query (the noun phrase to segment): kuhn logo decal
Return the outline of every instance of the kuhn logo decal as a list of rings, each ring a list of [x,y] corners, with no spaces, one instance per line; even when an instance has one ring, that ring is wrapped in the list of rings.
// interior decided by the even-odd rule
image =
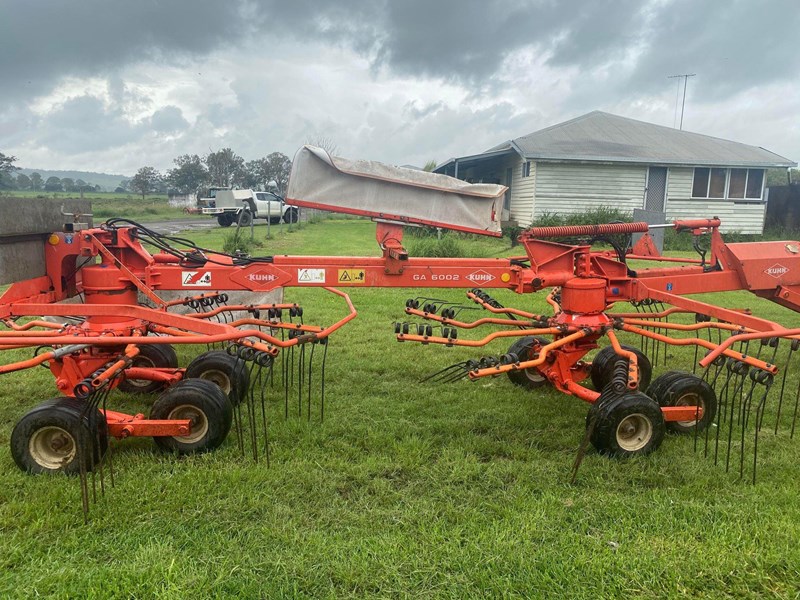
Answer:
[[[254,282],[271,282],[277,280],[278,276],[274,274],[261,272],[263,273],[252,273],[248,274],[247,279]]]
[[[212,279],[211,272],[207,271],[203,272],[197,271],[182,271],[182,285],[189,287],[211,287]]]
[[[476,284],[485,284],[491,282],[496,278],[492,275],[482,270],[480,270],[470,274],[466,276],[466,279]]]
[[[779,278],[786,274],[790,269],[780,264],[775,264],[764,271],[766,274],[775,278]]]

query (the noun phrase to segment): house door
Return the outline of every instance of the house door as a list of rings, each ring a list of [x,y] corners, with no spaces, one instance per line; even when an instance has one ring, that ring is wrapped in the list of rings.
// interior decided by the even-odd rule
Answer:
[[[644,209],[648,211],[660,212],[664,212],[667,187],[667,168],[663,167],[649,167],[648,171],[647,184],[645,192],[645,198]]]

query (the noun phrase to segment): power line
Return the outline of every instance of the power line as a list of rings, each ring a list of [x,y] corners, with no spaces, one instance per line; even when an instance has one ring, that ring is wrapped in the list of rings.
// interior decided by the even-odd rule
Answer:
[[[668,78],[684,78],[684,85],[683,98],[682,102],[681,109],[680,130],[682,130],[684,111],[685,105],[686,93],[688,78],[696,76],[696,74],[681,74],[677,75],[668,76]],[[676,113],[677,111],[677,96],[676,98]]]

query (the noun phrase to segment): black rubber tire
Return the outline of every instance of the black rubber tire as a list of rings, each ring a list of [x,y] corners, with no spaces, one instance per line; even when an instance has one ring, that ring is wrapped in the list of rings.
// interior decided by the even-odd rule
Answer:
[[[97,408],[82,416],[86,406],[84,402],[72,397],[61,397],[46,401],[31,410],[19,420],[12,431],[11,440],[11,454],[16,464],[21,470],[34,474],[64,473],[72,476],[81,472],[81,461],[85,459],[86,470],[91,472],[104,455],[108,447],[108,433],[104,415]],[[60,448],[52,448],[55,441],[59,442]]]
[[[588,427],[594,418],[595,422],[590,438],[592,445],[602,454],[622,458],[645,455],[651,453],[661,445],[666,430],[662,412],[657,403],[643,393],[632,391],[618,396],[600,397],[592,407],[587,418]]]
[[[616,354],[612,346],[608,346],[601,349],[592,361],[590,374],[595,390],[602,392],[604,388],[610,381],[614,372],[614,367],[617,361],[625,360],[624,358]],[[622,344],[621,348],[635,353],[637,357],[637,364],[639,368],[639,390],[644,390],[648,389],[652,375],[652,366],[649,360],[639,349]]]
[[[688,373],[684,371],[673,370],[663,374],[654,379],[646,391],[646,395],[658,401],[659,396],[663,394],[666,389],[670,385],[678,378],[686,376]]]
[[[512,383],[521,387],[532,390],[550,384],[549,380],[545,377],[535,368],[510,371],[507,372],[508,377]],[[526,336],[519,339],[512,344],[508,350],[509,354],[515,354],[520,361],[532,360],[534,354],[533,349],[550,342],[547,339],[533,336]]]
[[[290,208],[284,213],[283,218],[284,222],[288,224],[291,223],[297,223],[299,219],[299,211],[295,208]]]
[[[249,227],[253,220],[253,213],[247,210],[243,210],[240,214],[237,214],[233,222],[239,223],[241,227]]]
[[[695,375],[688,373],[683,373],[681,377],[676,377],[662,387],[662,391],[652,398],[662,407],[679,406],[699,406],[703,407],[703,415],[699,420],[685,421],[671,421],[666,423],[667,431],[678,434],[687,434],[705,430],[715,420],[717,408],[717,399],[713,388],[705,381]]]
[[[218,224],[222,227],[230,227],[233,223],[233,215],[226,213],[220,213],[217,217]]]
[[[176,452],[180,454],[193,454],[213,450],[222,444],[230,430],[233,417],[233,408],[226,396],[217,385],[209,381],[198,379],[181,381],[163,393],[154,403],[150,415],[150,419],[165,420],[189,418],[193,420],[193,431],[187,436],[161,436],[153,438],[157,446],[163,450]]]
[[[140,353],[133,359],[132,367],[178,368],[178,358],[176,352],[172,346],[167,344],[143,344],[139,346]],[[165,386],[164,382],[132,379],[123,379],[117,387],[121,391],[136,394],[148,394],[162,390]]]
[[[232,405],[236,406],[248,391],[250,382],[249,369],[243,362],[221,350],[213,350],[202,354],[193,359],[187,368],[184,375],[185,379],[197,378],[210,381],[218,385],[227,396]]]

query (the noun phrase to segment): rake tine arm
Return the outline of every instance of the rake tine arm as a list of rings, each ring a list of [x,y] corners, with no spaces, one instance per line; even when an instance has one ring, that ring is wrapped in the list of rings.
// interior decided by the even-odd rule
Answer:
[[[586,331],[580,330],[541,347],[537,358],[527,361],[523,361],[516,363],[503,365],[499,364],[490,368],[476,369],[469,372],[469,378],[473,380],[481,377],[492,376],[514,370],[523,370],[539,366],[547,360],[550,351],[585,337],[590,333]],[[516,332],[507,332],[510,333],[518,333]]]
[[[17,325],[12,319],[4,319],[2,321],[4,325],[15,331],[26,331],[35,327],[39,327],[56,330],[62,330],[63,325],[51,322],[40,320],[36,320],[28,322],[22,325]]]
[[[397,341],[406,341],[442,344],[454,346],[481,347],[486,345],[496,339],[508,337],[520,337],[530,335],[553,335],[562,333],[561,328],[552,327],[546,328],[493,332],[480,340],[465,340],[441,337],[437,336],[424,336],[408,334],[396,334]]]
[[[280,310],[296,309],[300,306],[295,303],[284,303],[282,304],[269,304],[247,305],[229,305],[221,306],[203,313],[187,314],[186,316],[193,318],[198,318],[202,319],[211,317],[221,313],[242,312],[251,312],[257,310],[282,309]]]
[[[773,373],[777,372],[777,367],[760,360],[756,360],[748,355],[730,350],[726,347],[722,346],[701,338],[672,338],[636,327],[631,325],[623,324],[621,327],[622,330],[672,345],[683,346],[688,346],[693,345],[703,347],[713,352],[700,361],[701,366],[706,367],[717,357],[721,355],[731,358],[744,363],[750,366],[764,370]],[[729,339],[732,343],[742,336],[737,335]],[[715,355],[710,361],[709,358],[716,351]]]
[[[625,319],[625,324],[654,329],[664,329],[680,331],[696,331],[706,329],[716,329],[739,332],[752,332],[752,329],[728,323],[710,321],[690,324],[673,323],[664,321],[653,322],[646,319]]]
[[[528,327],[536,327],[539,323],[535,321],[525,321],[508,319],[490,318],[482,318],[472,322],[465,322],[441,317],[441,316],[411,308],[405,308],[406,314],[415,316],[429,320],[433,320],[448,326],[453,326],[465,329],[472,329],[487,324],[512,326],[517,327],[521,326]]]
[[[775,330],[764,332],[745,333],[730,337],[714,348],[711,353],[701,360],[700,364],[705,367],[722,354],[728,355],[727,353],[730,346],[739,341],[743,342],[755,339],[760,339],[774,337],[797,339],[800,334],[800,328],[788,329],[780,328]],[[764,369],[774,374],[775,370]]]
[[[479,298],[472,292],[467,292],[467,297],[471,299],[474,302],[490,312],[497,314],[504,314],[515,315],[530,319],[539,320],[543,320],[544,317],[529,312],[511,308],[502,308],[500,309],[493,307],[483,300]]]

